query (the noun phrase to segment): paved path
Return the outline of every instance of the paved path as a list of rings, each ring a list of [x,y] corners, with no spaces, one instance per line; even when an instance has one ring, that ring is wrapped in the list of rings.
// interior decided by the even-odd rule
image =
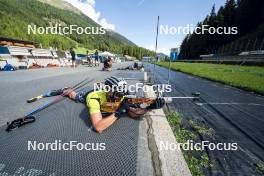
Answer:
[[[183,100],[175,99],[169,108],[175,109],[184,115],[184,119],[196,119],[214,129],[214,134],[213,139],[204,138],[203,135],[200,135],[201,140],[208,140],[215,143],[221,142],[238,143],[239,148],[238,151],[208,151],[209,157],[213,164],[213,167],[208,171],[207,175],[258,175],[256,164],[263,164],[264,158],[264,97],[248,92],[210,81],[178,72],[171,71],[170,84],[172,83],[173,91],[169,96],[190,96],[192,92],[197,91],[201,93],[201,100],[196,103],[191,100]],[[156,67],[154,72],[154,65],[147,65],[147,67],[155,77],[155,81],[161,83],[167,83],[168,77],[168,69],[157,66]]]
[[[40,100],[31,104],[26,104],[26,99],[49,90],[73,85],[87,77],[93,78],[95,82],[103,81],[108,76],[115,75],[130,78],[143,79],[143,73],[130,71],[117,71],[116,68],[123,67],[133,63],[120,63],[114,65],[114,71],[110,72],[103,72],[98,68],[78,67],[77,69],[69,68],[52,68],[32,70],[21,70],[14,72],[0,72],[0,127],[0,158],[0,175],[24,174],[33,176],[38,175],[142,175],[153,175],[152,163],[150,153],[148,150],[146,135],[147,128],[143,120],[141,121],[125,117],[117,121],[115,124],[102,134],[97,134],[89,129],[90,122],[87,116],[87,109],[84,105],[73,102],[67,99],[57,104],[52,106],[36,115],[37,119],[35,123],[20,128],[10,133],[4,131],[6,122],[18,118],[51,99],[49,98]],[[104,151],[37,151],[27,151],[27,141],[48,142],[53,142],[59,140],[66,142],[74,140],[83,143],[105,143],[106,150]]]

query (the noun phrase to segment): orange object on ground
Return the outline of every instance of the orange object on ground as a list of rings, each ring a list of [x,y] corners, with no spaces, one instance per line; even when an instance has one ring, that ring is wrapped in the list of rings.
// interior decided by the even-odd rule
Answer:
[[[60,65],[56,64],[49,63],[48,65],[47,63],[47,67],[60,67],[58,66]]]
[[[33,69],[42,68],[42,66],[36,63],[33,63],[30,67],[29,65],[29,69]]]

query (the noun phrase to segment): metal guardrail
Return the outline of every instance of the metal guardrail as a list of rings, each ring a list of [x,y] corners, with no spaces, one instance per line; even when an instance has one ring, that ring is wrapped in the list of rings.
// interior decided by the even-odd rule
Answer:
[[[236,65],[253,66],[264,66],[264,61],[263,59],[259,60],[255,60],[251,59],[253,60],[178,60],[177,62],[195,63],[204,63],[221,64],[225,64]]]
[[[241,55],[243,56],[239,55],[241,56],[216,56],[208,57],[204,57],[200,60],[261,60],[259,61],[263,60],[264,62],[264,55]]]

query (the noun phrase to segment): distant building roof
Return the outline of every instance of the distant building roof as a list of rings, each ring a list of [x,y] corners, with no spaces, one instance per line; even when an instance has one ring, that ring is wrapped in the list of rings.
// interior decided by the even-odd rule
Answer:
[[[16,39],[4,37],[0,37],[0,46],[18,46],[25,47],[36,48],[34,47],[39,46],[39,43],[31,41],[23,40]]]

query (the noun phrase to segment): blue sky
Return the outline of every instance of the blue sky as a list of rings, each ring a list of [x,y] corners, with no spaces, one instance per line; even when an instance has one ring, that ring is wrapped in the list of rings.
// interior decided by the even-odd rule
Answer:
[[[154,49],[157,18],[158,14],[160,17],[160,25],[166,25],[178,27],[179,26],[185,26],[188,24],[197,24],[197,22],[203,20],[207,14],[209,14],[214,3],[216,5],[216,9],[225,4],[226,0],[154,0],[66,0],[80,9],[94,20],[100,24],[116,31],[123,35],[136,44],[149,49]],[[159,35],[158,50],[168,54],[170,48],[179,47],[185,35],[184,34],[176,35]]]

